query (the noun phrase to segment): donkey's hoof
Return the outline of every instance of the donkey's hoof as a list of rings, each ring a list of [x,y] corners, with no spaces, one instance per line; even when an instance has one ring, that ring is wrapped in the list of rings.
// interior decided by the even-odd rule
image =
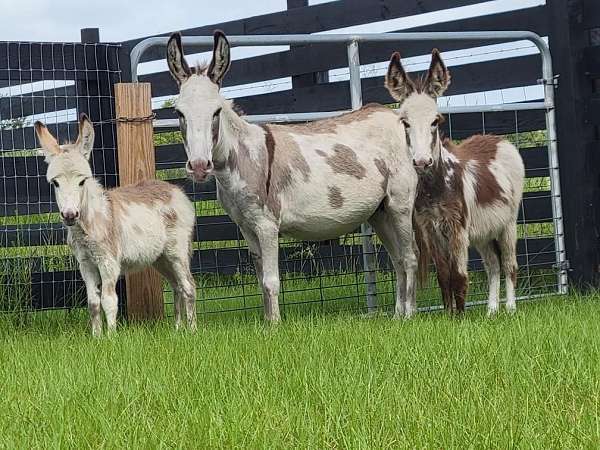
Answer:
[[[411,319],[415,316],[416,312],[417,311],[406,311],[403,318],[406,320],[410,320]]]
[[[506,310],[509,315],[512,315],[516,314],[517,309],[515,304],[506,304]]]
[[[491,318],[495,318],[498,314],[498,308],[488,308],[487,311],[487,317],[491,319]]]
[[[280,324],[281,320],[280,316],[278,315],[276,316],[266,316],[265,319],[265,324],[269,326],[276,326]]]

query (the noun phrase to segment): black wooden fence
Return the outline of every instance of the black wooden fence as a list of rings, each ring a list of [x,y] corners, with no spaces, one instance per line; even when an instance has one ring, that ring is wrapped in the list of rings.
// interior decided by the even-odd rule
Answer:
[[[56,115],[58,124],[49,126],[62,140],[75,137],[77,112],[87,111],[99,125],[94,155],[94,171],[106,186],[115,186],[117,181],[112,84],[129,79],[128,52],[142,38],[117,44],[62,44],[0,43],[0,92],[8,91],[0,99],[0,153],[0,200],[0,243],[5,253],[0,256],[4,265],[25,261],[30,278],[24,281],[10,271],[0,285],[31,284],[29,307],[42,308],[71,306],[82,303],[83,286],[72,262],[65,263],[65,232],[55,218],[41,215],[57,211],[45,177],[45,163],[28,151],[37,148],[31,121],[13,127],[12,120],[40,115],[46,120]],[[289,50],[234,61],[224,84],[224,88],[290,76],[294,82],[289,90],[238,97],[235,102],[248,114],[330,111],[350,108],[349,83],[311,75],[348,66],[344,45],[328,44],[316,46],[295,46]],[[217,27],[229,34],[267,34],[312,33],[481,3],[481,0],[343,0],[186,30],[183,35],[209,35]],[[526,193],[519,219],[523,232],[518,245],[520,264],[528,269],[555,269],[554,237],[545,135],[539,132],[537,141],[528,140],[521,151],[532,188]],[[566,9],[567,0],[549,1],[549,5],[410,28],[414,31],[530,30],[549,38],[555,55],[555,73],[583,79],[578,65],[563,66],[570,55],[553,39],[566,31],[559,26],[560,8]],[[197,248],[192,259],[196,273],[236,274],[251,271],[247,252],[240,243],[240,232],[228,217],[216,210],[198,216]],[[504,59],[500,51],[495,60],[451,66],[453,81],[448,96],[534,85],[541,75],[539,54]],[[360,270],[362,262],[359,243],[344,239],[319,243],[290,243],[282,247],[282,272],[298,273]],[[480,132],[509,135],[515,139],[546,129],[544,111],[535,111],[452,114],[445,130],[455,140]],[[569,259],[579,275],[579,256],[570,251],[574,246],[574,236],[582,234],[579,217],[584,201],[598,202],[597,186],[588,192],[576,182],[581,172],[568,172],[562,176],[567,198],[564,204]],[[181,186],[201,208],[216,208],[214,183],[194,185],[176,173],[165,176]],[[156,147],[157,170],[164,171],[181,168],[186,159],[182,144],[172,143]],[[177,95],[177,87],[167,72],[140,75],[140,81],[152,82],[153,98]],[[391,102],[380,77],[363,78],[363,102]],[[397,45],[361,44],[361,64],[385,62]],[[561,115],[560,108],[568,109],[573,97],[573,80],[566,95],[559,90],[559,121],[583,121],[576,107]],[[561,165],[590,172],[579,158],[576,163],[565,160],[565,142],[569,142],[571,132],[559,124],[559,137],[562,144]],[[570,23],[571,31],[600,22],[600,12],[592,0],[588,1],[584,24]],[[431,42],[403,43],[403,58],[430,53]],[[436,42],[442,52],[482,46],[480,42]],[[600,59],[593,48],[584,50],[592,73],[599,74]],[[154,49],[145,54],[143,61],[164,60],[164,49]],[[157,106],[157,118],[174,118],[173,109]],[[585,229],[600,222],[597,210],[588,213],[596,218],[583,220]],[[586,143],[588,161],[597,161],[597,153]],[[588,111],[595,111],[600,101],[591,95]],[[389,266],[384,252],[378,253],[382,269]],[[598,260],[597,252],[580,263],[587,266],[590,259]],[[482,267],[473,254],[472,268]],[[206,48],[186,48],[188,54]],[[579,197],[571,204],[571,192]],[[68,111],[66,120],[57,116]],[[589,173],[586,182],[595,176]]]

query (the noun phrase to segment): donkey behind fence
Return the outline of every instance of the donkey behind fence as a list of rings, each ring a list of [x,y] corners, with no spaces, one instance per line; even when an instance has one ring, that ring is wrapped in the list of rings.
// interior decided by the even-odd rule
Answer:
[[[45,126],[39,121],[35,123],[35,130],[48,166],[47,179],[54,187],[57,202],[63,222],[68,228],[68,242],[79,264],[81,274],[86,286],[93,335],[99,336],[102,332],[101,306],[104,311],[109,332],[115,330],[118,300],[115,288],[117,279],[122,272],[131,272],[152,265],[168,280],[174,290],[175,302],[176,328],[180,327],[182,310],[185,306],[188,326],[194,330],[196,326],[195,297],[195,285],[190,269],[190,255],[195,219],[195,208],[179,188],[162,181],[144,181],[134,185],[105,190],[93,176],[88,160],[92,152],[94,141],[94,126],[83,113],[79,123],[79,134],[76,143],[60,146]]]
[[[420,248],[420,270],[427,271],[429,254],[433,256],[445,308],[463,312],[468,283],[467,264],[469,243],[473,244],[481,255],[487,272],[489,285],[488,314],[493,316],[499,308],[500,266],[504,269],[506,283],[507,309],[510,313],[516,310],[515,289],[517,274],[516,245],[517,236],[516,221],[524,183],[524,164],[517,148],[502,137],[486,135],[474,136],[455,146],[450,140],[441,141],[439,127],[443,119],[438,111],[436,98],[445,92],[450,82],[450,74],[443,62],[438,51],[434,49],[428,73],[424,79],[412,80],[403,68],[398,53],[392,55],[385,82],[390,94],[400,103],[399,114],[403,130],[401,139],[408,147],[419,176],[419,182],[415,207],[415,226]]]
[[[410,316],[416,311],[415,284],[417,261],[413,247],[412,214],[417,182],[417,176],[406,151],[397,147],[401,132],[396,114],[388,108],[378,105],[368,105],[357,111],[335,118],[306,124],[258,126],[245,121],[219,92],[220,85],[230,65],[230,47],[224,33],[217,31],[214,36],[213,58],[207,67],[190,68],[184,58],[180,34],[173,34],[168,42],[167,60],[171,73],[180,87],[180,93],[175,105],[188,159],[186,166],[189,175],[200,183],[210,175],[216,176],[218,197],[228,214],[239,226],[254,259],[257,276],[263,291],[266,320],[278,321],[280,317],[278,301],[280,286],[278,262],[278,233],[305,240],[319,240],[330,239],[355,230],[362,222],[370,221],[391,257],[397,277],[395,317]]]

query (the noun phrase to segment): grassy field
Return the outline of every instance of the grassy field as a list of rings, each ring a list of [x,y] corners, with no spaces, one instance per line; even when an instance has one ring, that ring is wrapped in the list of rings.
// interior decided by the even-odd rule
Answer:
[[[288,315],[280,327],[268,328],[259,321],[208,322],[198,334],[176,333],[168,322],[149,327],[122,326],[115,337],[94,340],[88,334],[85,311],[45,313],[33,316],[23,325],[18,325],[7,315],[0,318],[0,448],[236,448],[472,448],[476,447],[597,448],[600,444],[600,298],[598,294],[586,297],[552,298],[521,305],[517,316],[486,320],[481,309],[470,310],[463,320],[450,319],[442,314],[423,314],[411,322],[395,322],[386,317],[364,318],[358,315]]]

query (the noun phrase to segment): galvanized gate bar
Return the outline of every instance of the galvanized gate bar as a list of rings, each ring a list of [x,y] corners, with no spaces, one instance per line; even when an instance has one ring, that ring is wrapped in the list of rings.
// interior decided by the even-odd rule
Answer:
[[[532,102],[528,103],[511,103],[492,105],[462,106],[450,107],[438,107],[439,113],[446,114],[483,113],[488,112],[546,110],[547,106],[545,102]],[[339,111],[300,113],[278,114],[245,115],[244,119],[251,123],[283,123],[304,122],[334,117],[350,112],[352,110],[341,110]],[[157,119],[153,121],[155,129],[179,127],[179,119]]]
[[[473,32],[418,32],[384,33],[338,34],[313,34],[301,35],[297,34],[283,35],[234,35],[226,37],[232,46],[300,45],[305,44],[334,43],[365,42],[390,42],[451,40],[455,41],[470,40],[528,40],[535,43],[541,51],[540,45],[547,47],[545,41],[535,33],[527,31],[477,31]],[[137,69],[142,56],[149,48],[162,46],[166,47],[169,37],[152,37],[139,42],[132,50],[130,56],[132,76],[132,81],[138,81]],[[213,36],[182,36],[182,44],[205,45],[208,51],[213,48]]]
[[[558,272],[559,293],[564,294],[568,289],[567,269],[568,263],[565,249],[556,127],[554,97],[556,82],[553,71],[550,51],[546,42],[538,34],[528,31],[477,31],[473,32],[419,32],[350,34],[276,35],[262,35],[228,36],[229,42],[234,46],[291,45],[328,43],[347,43],[348,49],[351,80],[352,105],[353,110],[360,96],[352,86],[353,80],[360,79],[350,57],[351,52],[358,56],[358,42],[441,41],[445,40],[458,41],[477,40],[486,41],[509,40],[527,40],[535,44],[541,53],[543,78],[539,81],[544,84],[544,103],[494,105],[460,108],[441,108],[442,112],[476,112],[536,109],[545,109],[548,138],[548,154],[550,166],[550,187],[552,199],[553,218],[555,234],[555,249]],[[142,56],[147,49],[157,46],[166,46],[169,37],[156,37],[143,40],[133,48],[130,55],[133,82],[138,80],[137,69]],[[275,121],[312,120],[325,117],[324,113],[310,113],[302,115],[274,115]],[[213,36],[183,36],[183,44],[205,45],[208,50],[212,48]],[[157,121],[156,126],[172,126],[169,120]],[[268,114],[254,117],[261,121],[270,119]],[[327,113],[329,117],[340,113]]]
[[[363,269],[365,276],[367,308],[368,312],[373,312],[377,310],[376,289],[376,261],[375,248],[372,240],[373,232],[372,227],[368,224],[361,224],[361,235],[363,258]],[[357,41],[351,41],[347,46],[347,51],[350,81],[350,90],[351,106],[352,110],[359,110],[362,106],[362,92],[360,72],[360,66],[359,49]]]

